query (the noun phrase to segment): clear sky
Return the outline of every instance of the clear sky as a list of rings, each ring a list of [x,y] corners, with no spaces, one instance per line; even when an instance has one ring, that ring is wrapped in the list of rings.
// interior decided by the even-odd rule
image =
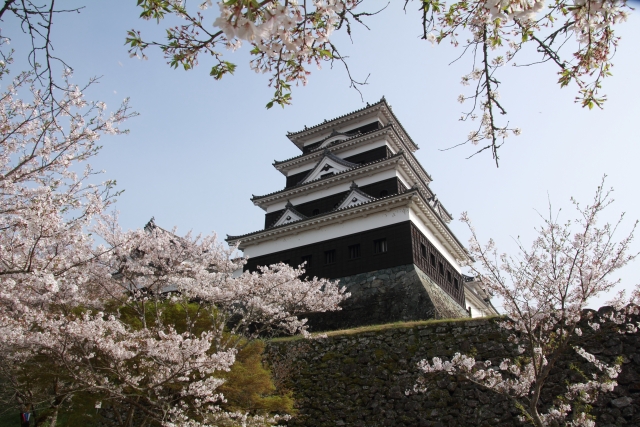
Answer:
[[[549,65],[503,70],[501,92],[511,125],[523,128],[522,136],[511,138],[501,150],[501,168],[496,168],[488,153],[466,160],[473,147],[464,147],[444,152],[440,150],[464,141],[472,126],[458,121],[463,108],[455,98],[467,89],[460,85],[460,77],[471,69],[468,61],[447,65],[462,52],[448,45],[434,46],[420,39],[420,21],[414,5],[405,15],[401,1],[392,1],[385,11],[367,21],[371,29],[356,28],[352,43],[342,35],[334,39],[348,57],[353,76],[370,81],[362,90],[365,102],[377,102],[384,94],[407,131],[420,146],[417,157],[434,180],[431,187],[455,218],[467,210],[484,240],[493,237],[503,251],[515,252],[513,237],[530,243],[539,222],[537,211],[545,213],[549,198],[567,219],[571,214],[570,196],[587,203],[603,175],[608,174],[607,185],[615,187],[616,202],[610,210],[610,220],[621,212],[627,212],[626,231],[640,215],[640,132],[640,85],[637,72],[640,67],[640,15],[636,11],[618,30],[622,38],[614,62],[613,77],[603,83],[609,99],[604,110],[584,110],[574,103],[576,86],[559,90],[555,70]],[[127,29],[136,28],[148,35],[161,33],[154,21],[139,21],[135,1],[93,1],[81,13],[58,18],[54,28],[54,52],[73,66],[76,83],[85,82],[90,76],[102,76],[100,83],[88,91],[87,98],[104,100],[112,108],[126,96],[140,116],[128,122],[129,136],[103,138],[104,150],[92,164],[117,180],[119,188],[125,190],[117,204],[123,228],[141,228],[153,215],[160,226],[186,231],[238,235],[263,228],[264,212],[249,201],[252,194],[261,195],[284,188],[285,179],[271,163],[297,155],[299,150],[286,138],[287,134],[363,107],[359,93],[349,89],[346,74],[340,67],[314,70],[306,87],[294,88],[292,107],[264,109],[274,91],[267,87],[267,77],[249,70],[247,48],[230,54],[228,59],[238,64],[237,73],[217,82],[207,75],[211,65],[206,59],[194,71],[170,70],[159,51],[150,52],[148,62],[129,58],[124,42]],[[2,22],[2,34],[13,36],[12,45],[19,53],[25,50],[14,21]],[[640,281],[637,261],[620,273],[627,288]],[[469,234],[457,219],[450,226],[464,243]],[[363,6],[373,8],[385,6],[385,1],[367,0]],[[65,1],[65,6],[84,2]]]

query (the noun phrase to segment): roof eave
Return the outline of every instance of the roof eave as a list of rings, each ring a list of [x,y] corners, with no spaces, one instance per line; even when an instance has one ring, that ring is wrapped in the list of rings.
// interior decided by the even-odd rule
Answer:
[[[287,134],[287,138],[295,144],[299,149],[303,150],[304,144],[300,139],[316,133],[328,130],[342,121],[346,121],[352,116],[359,116],[366,115],[370,110],[374,110],[382,106],[385,107],[386,112],[395,123],[397,123],[406,139],[409,150],[413,152],[419,149],[419,147],[411,138],[406,131],[403,126],[395,115],[384,97],[380,101],[363,108],[324,122],[301,131],[289,133]]]
[[[458,255],[458,260],[462,263],[469,263],[474,261],[468,254],[466,249],[453,233],[445,222],[440,216],[418,192],[416,197],[414,195],[414,201],[419,202],[419,206],[423,212],[427,212],[431,215],[427,215],[431,223],[435,223],[442,228],[438,231],[446,237],[449,237],[448,242]]]
[[[362,171],[375,166],[384,167],[388,161],[390,165],[393,160],[397,160],[405,154],[401,152],[390,157],[380,160],[361,165],[357,168],[349,169],[329,177],[317,179],[309,182],[276,192],[262,196],[254,196],[250,199],[257,207],[276,199],[280,199],[298,192],[305,187],[315,184],[323,185],[337,180],[341,180],[345,177],[352,176],[348,173],[353,172]]]
[[[239,236],[228,236],[226,240],[230,245],[247,240],[251,241],[279,234],[284,234],[293,231],[302,227],[306,228],[317,223],[327,222],[335,219],[344,214],[351,216],[359,211],[373,209],[393,203],[394,204],[407,200],[412,201],[417,205],[426,216],[430,223],[434,225],[437,231],[453,250],[452,253],[461,264],[473,262],[473,260],[468,254],[466,249],[435,210],[427,202],[417,189],[412,189],[406,192],[378,199],[351,207],[329,212],[323,215],[298,221],[292,223]],[[241,245],[239,249],[243,249]]]
[[[294,167],[298,164],[313,160],[314,158],[323,156],[324,150],[329,150],[333,153],[354,145],[357,145],[365,141],[379,137],[384,135],[391,130],[398,132],[391,126],[385,126],[383,128],[353,137],[342,141],[338,144],[316,149],[282,161],[274,161],[272,165],[285,176],[287,169]]]
[[[315,223],[326,222],[344,214],[352,215],[355,211],[363,209],[370,210],[377,207],[398,203],[402,201],[411,201],[412,193],[418,190],[411,190],[411,191],[372,200],[371,202],[360,204],[354,206],[328,212],[327,213],[302,220],[279,226],[270,228],[239,236],[231,236],[227,235],[226,241],[231,245],[239,241],[247,241],[247,239],[255,240],[255,239],[269,235],[285,233],[301,226],[314,225]]]

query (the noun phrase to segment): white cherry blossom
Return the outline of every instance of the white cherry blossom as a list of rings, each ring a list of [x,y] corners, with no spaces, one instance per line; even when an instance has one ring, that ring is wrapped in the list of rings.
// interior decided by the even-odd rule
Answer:
[[[640,300],[640,287],[636,287],[630,299],[622,292],[613,303],[616,309],[601,313],[597,322],[593,321],[594,312],[585,310],[590,299],[609,291],[619,282],[610,276],[637,256],[628,252],[635,228],[619,241],[614,234],[622,223],[599,225],[598,218],[602,211],[612,203],[611,192],[603,189],[604,182],[598,189],[591,204],[583,207],[574,201],[578,217],[573,222],[561,223],[555,213],[550,211],[530,249],[518,242],[521,253],[516,257],[498,253],[492,240],[486,245],[481,245],[467,215],[463,214],[461,220],[469,225],[472,236],[469,243],[470,253],[482,267],[474,269],[488,290],[502,299],[506,318],[497,323],[503,330],[509,332],[508,338],[518,356],[513,359],[502,359],[497,370],[490,367],[489,361],[481,362],[457,352],[449,362],[437,357],[430,362],[424,359],[418,366],[426,374],[442,371],[453,375],[462,374],[469,380],[495,392],[509,396],[520,405],[524,417],[538,427],[557,425],[586,426],[593,422],[581,408],[587,408],[601,393],[613,390],[620,371],[619,364],[608,365],[581,347],[574,344],[585,333],[580,325],[583,321],[597,332],[604,323],[622,333],[634,332],[637,328],[638,304]],[[572,351],[584,358],[597,371],[585,381],[569,383],[563,395],[543,412],[540,397],[551,372],[562,355]]]

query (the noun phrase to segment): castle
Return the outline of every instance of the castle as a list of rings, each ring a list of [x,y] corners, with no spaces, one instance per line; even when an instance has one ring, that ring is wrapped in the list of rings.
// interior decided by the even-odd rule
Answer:
[[[264,229],[247,234],[227,237],[228,244],[237,244],[249,260],[244,268],[254,272],[258,266],[283,262],[295,267],[305,262],[306,275],[340,280],[351,294],[340,312],[310,316],[311,327],[317,330],[350,327],[366,324],[434,318],[453,318],[497,314],[480,283],[461,273],[461,266],[472,261],[464,247],[448,227],[452,217],[429,187],[432,180],[413,154],[419,147],[407,133],[384,98],[377,103],[320,124],[286,135],[303,153],[290,159],[274,162],[273,166],[286,177],[285,189],[252,198],[253,203],[266,211]]]

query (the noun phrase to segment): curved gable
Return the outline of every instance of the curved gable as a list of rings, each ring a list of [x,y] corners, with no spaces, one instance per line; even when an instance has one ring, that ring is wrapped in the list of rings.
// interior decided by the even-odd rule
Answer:
[[[324,156],[309,173],[299,184],[304,184],[315,180],[321,178],[326,175],[339,173],[353,168],[359,165],[346,161],[334,155],[327,150],[325,150]]]

